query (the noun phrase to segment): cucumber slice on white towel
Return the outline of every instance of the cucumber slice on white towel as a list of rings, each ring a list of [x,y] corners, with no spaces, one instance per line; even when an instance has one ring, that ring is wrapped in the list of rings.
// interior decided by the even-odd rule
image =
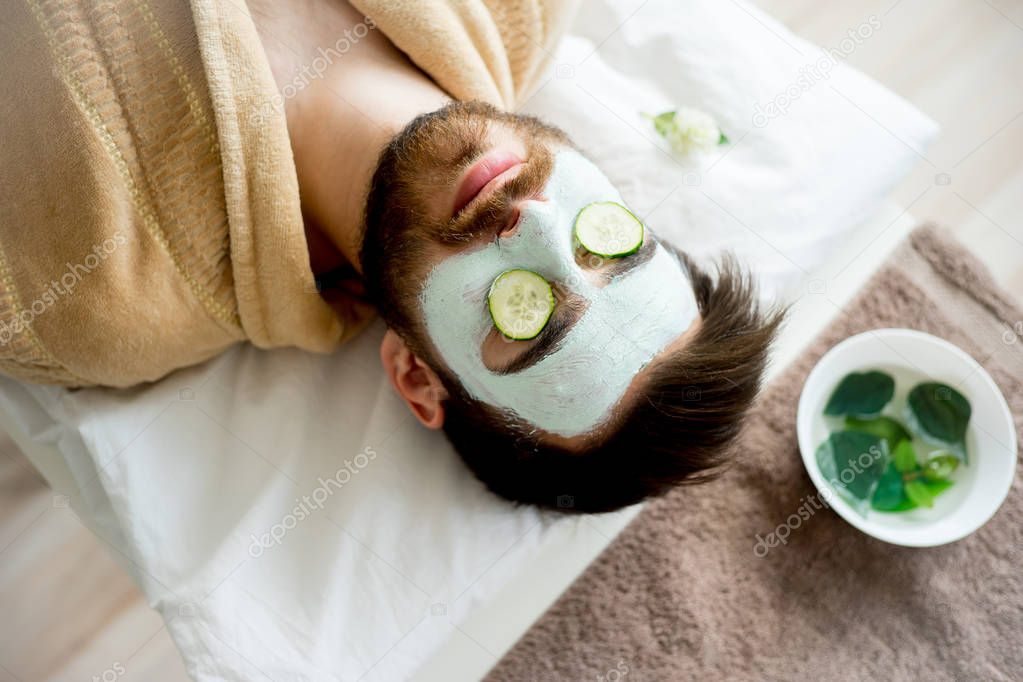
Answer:
[[[554,309],[555,301],[551,286],[544,278],[532,271],[521,269],[513,269],[505,272],[498,276],[491,285],[488,297],[488,307],[495,326],[505,337],[515,340],[527,340],[536,337],[546,325]]]
[[[595,202],[584,207],[576,217],[574,229],[576,238],[586,250],[598,256],[613,258],[623,257],[636,252],[642,246],[644,235],[644,226],[638,218],[622,205],[614,202]]]

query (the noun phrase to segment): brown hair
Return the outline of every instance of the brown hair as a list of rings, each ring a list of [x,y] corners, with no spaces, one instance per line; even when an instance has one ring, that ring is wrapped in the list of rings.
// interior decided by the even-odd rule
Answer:
[[[580,452],[545,444],[535,429],[470,396],[445,373],[443,379],[450,395],[445,404],[444,432],[473,473],[494,492],[507,499],[568,512],[601,512],[614,510],[663,493],[680,484],[696,484],[716,477],[728,461],[743,419],[757,395],[770,346],[782,318],[781,311],[762,312],[756,302],[753,282],[730,257],[723,260],[714,279],[681,255],[687,266],[703,321],[690,342],[652,368],[635,397],[597,442]]]

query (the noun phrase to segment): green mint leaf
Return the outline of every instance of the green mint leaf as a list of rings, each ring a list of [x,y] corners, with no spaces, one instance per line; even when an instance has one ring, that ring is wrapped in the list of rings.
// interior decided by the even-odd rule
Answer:
[[[894,394],[894,379],[888,374],[876,370],[862,373],[850,373],[844,377],[832,393],[824,409],[824,415],[841,416],[847,415],[870,416],[878,414],[891,399]]]
[[[886,441],[872,434],[855,431],[838,431],[830,434],[817,450],[816,455],[819,468],[824,476],[838,492],[854,502],[869,500],[872,496],[886,466],[889,456]]]
[[[921,482],[925,485],[932,497],[936,497],[953,485],[951,481],[929,481],[924,478]],[[906,496],[901,502],[892,508],[878,511],[898,512],[902,512],[917,508],[919,506]]]
[[[911,472],[918,468],[917,456],[910,440],[902,440],[895,448],[892,457],[895,468],[901,473],[906,473]]]
[[[950,386],[935,382],[926,382],[918,385],[911,390],[907,398],[906,418],[910,427],[925,439],[947,447],[950,452],[966,462],[968,458],[965,442],[966,431],[972,412],[971,404],[963,395]]]
[[[855,430],[873,434],[888,440],[889,449],[894,450],[902,440],[911,440],[912,436],[906,428],[898,421],[886,416],[880,416],[870,419],[864,419],[854,416],[847,416],[845,420],[845,426],[847,430]]]
[[[919,480],[913,480],[905,482],[904,489],[907,497],[917,505],[922,507],[933,508],[933,496],[925,483]]]
[[[894,462],[889,462],[880,478],[871,500],[871,508],[880,511],[894,511],[898,509],[908,501],[904,489],[904,484],[901,473],[896,468]]]

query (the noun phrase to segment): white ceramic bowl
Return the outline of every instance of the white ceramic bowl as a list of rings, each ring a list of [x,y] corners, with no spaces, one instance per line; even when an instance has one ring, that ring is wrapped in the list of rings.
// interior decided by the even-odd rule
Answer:
[[[979,528],[991,518],[1007,496],[1014,476],[1017,454],[1017,439],[1011,413],[1003,396],[987,372],[969,355],[949,342],[925,333],[903,329],[879,329],[853,336],[836,345],[821,358],[805,382],[798,405],[797,434],[803,461],[813,483],[835,511],[851,525],[869,535],[893,544],[917,547],[935,546],[961,539]],[[862,514],[835,494],[819,470],[815,455],[816,448],[828,437],[829,429],[823,416],[823,408],[833,389],[847,373],[871,369],[886,371],[896,377],[896,393],[892,402],[905,405],[905,396],[915,379],[938,381],[954,387],[971,402],[972,414],[966,438],[970,464],[958,468],[953,486],[937,497],[933,508],[891,513],[869,510]]]

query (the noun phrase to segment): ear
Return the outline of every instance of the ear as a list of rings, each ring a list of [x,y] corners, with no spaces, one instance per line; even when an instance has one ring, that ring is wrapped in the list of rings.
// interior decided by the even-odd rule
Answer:
[[[389,328],[385,334],[380,347],[380,357],[385,370],[394,388],[404,400],[416,418],[425,426],[432,429],[441,428],[444,420],[444,411],[443,400],[447,397],[447,393],[436,373],[410,350],[400,336]]]

